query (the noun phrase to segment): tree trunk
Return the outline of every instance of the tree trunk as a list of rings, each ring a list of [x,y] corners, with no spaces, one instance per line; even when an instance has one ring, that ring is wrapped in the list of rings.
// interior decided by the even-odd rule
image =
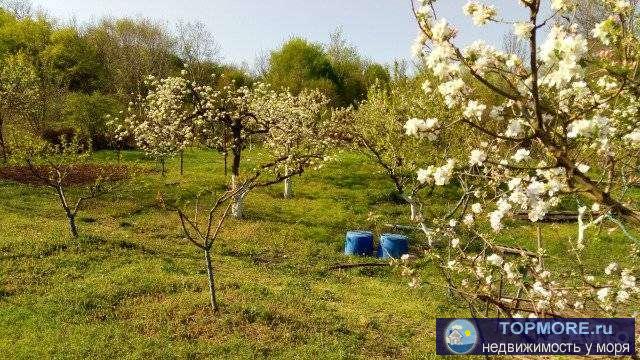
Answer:
[[[567,172],[574,175],[568,177],[569,185],[573,188],[577,188],[577,185],[581,185],[584,189],[586,194],[593,200],[598,203],[606,206],[610,208],[613,214],[620,216],[626,222],[635,227],[640,227],[640,212],[630,208],[612,197],[610,192],[602,190],[598,183],[594,181],[585,174],[581,173],[563,150],[557,146],[543,133],[539,138],[556,159],[557,165],[565,168]]]
[[[243,216],[243,210],[244,204],[243,204],[245,193],[241,192],[234,196],[234,198],[231,210],[232,216],[237,219],[241,219]],[[236,175],[232,175],[232,190],[236,190],[238,185],[237,182],[238,180]]]
[[[180,155],[180,174],[181,176],[184,175],[184,150],[180,150],[179,157]]]
[[[165,177],[166,173],[166,168],[165,161],[164,157],[160,159],[161,167],[161,173],[162,177]]]
[[[208,281],[210,293],[210,300],[212,308],[215,313],[219,313],[219,309],[217,301],[216,294],[214,275],[214,271],[212,265],[211,257],[210,253],[210,249],[208,249],[204,251],[205,253],[205,257],[207,269]]]
[[[75,218],[76,214],[69,207],[64,194],[64,191],[61,185],[55,187],[58,196],[67,218],[71,234],[74,239],[78,237],[77,225],[76,227]]]
[[[292,197],[293,195],[292,188],[292,184],[291,177],[289,177],[289,173],[288,166],[285,166],[285,175],[286,179],[284,181],[284,198],[288,199]]]
[[[410,202],[411,215],[410,216],[411,221],[415,221],[418,220],[419,216],[418,213],[418,209],[417,205],[413,202]]]
[[[637,211],[628,207],[612,197],[610,193],[601,189],[596,182],[595,182],[586,175],[578,171],[573,163],[565,156],[557,157],[559,165],[561,165],[568,169],[574,174],[569,180],[571,185],[575,186],[575,182],[583,186],[586,190],[586,194],[594,200],[594,201],[611,208],[612,213],[621,217],[626,222],[636,227],[640,227],[640,213]]]
[[[414,199],[410,196],[403,196],[404,200],[410,205],[410,219],[412,222],[420,220],[420,216],[419,211],[418,204],[415,203]]]
[[[239,176],[239,171],[241,160],[243,144],[242,133],[242,124],[237,120],[232,127],[233,142],[232,147],[232,152],[233,156],[232,163],[232,190],[236,190],[238,186]],[[237,193],[235,196],[231,211],[234,218],[241,219],[243,215],[243,201],[246,193]]]
[[[75,215],[68,213],[67,212],[67,216],[71,233],[73,238],[77,238],[78,237],[78,233],[75,221]]]
[[[4,120],[0,114],[0,149],[2,152],[2,158],[4,163],[7,163],[8,159],[8,152],[6,148],[6,145],[4,137]]]
[[[228,174],[228,151],[225,150],[223,153],[224,157],[224,172],[225,178]]]

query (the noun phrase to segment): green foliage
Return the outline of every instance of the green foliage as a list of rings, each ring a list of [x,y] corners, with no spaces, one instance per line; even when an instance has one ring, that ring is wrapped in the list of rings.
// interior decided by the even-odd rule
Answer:
[[[31,106],[37,96],[37,79],[34,68],[29,62],[24,53],[18,53],[6,57],[0,61],[0,154],[2,161],[6,162],[11,151],[11,142],[15,142],[17,138],[12,136],[12,133],[7,131],[9,127],[12,131],[14,126],[20,124],[23,128],[27,128],[25,119],[29,118]]]
[[[46,164],[57,167],[65,166],[85,161],[90,156],[92,149],[90,143],[84,142],[80,136],[76,135],[69,138],[65,136],[61,136],[58,142],[55,144],[37,139],[21,144],[17,149],[14,159],[21,163],[40,164]]]
[[[354,105],[366,97],[367,88],[377,81],[385,83],[389,81],[389,75],[385,68],[378,64],[370,63],[362,59],[355,48],[350,46],[344,41],[339,32],[332,36],[332,41],[327,50],[320,44],[309,42],[301,38],[294,38],[288,41],[278,50],[271,53],[266,81],[277,87],[289,88],[293,93],[298,93],[303,89],[317,89],[321,91],[332,100],[332,104],[337,107],[342,106]]]
[[[71,93],[66,96],[64,105],[62,125],[73,127],[86,138],[91,139],[96,149],[104,149],[109,147],[109,129],[106,124],[107,115],[115,115],[122,109],[122,105],[114,96],[97,93],[90,94],[80,93]]]
[[[51,45],[46,49],[45,54],[47,61],[51,63],[51,67],[61,74],[63,81],[63,85],[71,91],[90,93],[104,88],[106,80],[106,70],[104,65],[98,57],[97,49],[89,43],[83,39],[76,29],[72,28],[62,28],[55,31],[51,34]]]
[[[384,86],[388,86],[391,82],[391,77],[388,70],[384,65],[373,63],[366,66],[363,76],[364,78],[364,83],[367,89],[374,85],[378,83]]]
[[[296,95],[305,88],[318,89],[330,96],[335,95],[336,89],[337,75],[331,64],[330,60],[324,51],[322,45],[311,43],[301,38],[294,38],[284,43],[282,48],[271,53],[269,71],[266,77],[268,82],[277,87],[282,87],[287,88]]]
[[[231,220],[213,250],[221,297],[221,315],[211,315],[207,308],[207,282],[201,254],[183,240],[176,215],[157,206],[156,195],[160,191],[167,197],[188,192],[195,194],[211,183],[225,185],[222,159],[212,151],[188,151],[185,160],[192,176],[180,178],[176,170],[163,180],[157,173],[146,173],[125,183],[121,190],[90,201],[79,216],[80,239],[71,239],[61,224],[66,220],[50,190],[0,181],[0,257],[0,352],[15,358],[111,359],[116,358],[260,358],[435,359],[435,317],[464,317],[460,299],[449,296],[434,264],[423,259],[418,272],[429,282],[419,289],[410,289],[403,278],[388,267],[327,271],[334,264],[360,261],[341,256],[345,231],[366,226],[370,211],[396,220],[407,207],[386,201],[390,181],[363,155],[346,152],[318,172],[309,173],[297,186],[297,196],[289,200],[278,200],[280,188],[259,189],[248,198],[246,220]],[[631,257],[621,231],[602,231],[594,240],[585,266],[603,268],[610,262]],[[561,267],[572,267],[567,239],[575,234],[575,224],[555,224],[542,227],[542,237]],[[535,227],[523,224],[497,239],[499,244],[536,249]],[[155,164],[137,152],[123,152],[126,163],[151,167]],[[113,152],[96,152],[94,161],[107,165],[117,160]],[[435,209],[445,208],[445,202],[435,196],[428,205]],[[420,251],[423,239],[412,233],[412,249]],[[69,197],[83,194],[78,188],[68,188]],[[176,169],[176,159],[168,168]]]
[[[330,35],[331,40],[327,47],[327,53],[330,59],[332,67],[337,75],[337,81],[336,85],[338,89],[336,104],[340,106],[344,106],[353,105],[366,98],[366,94],[369,87],[377,83],[385,84],[389,83],[390,79],[389,73],[385,67],[379,64],[368,61],[362,58],[356,47],[348,43],[342,30],[340,28]]]
[[[213,76],[214,86],[219,89],[232,84],[236,87],[249,86],[254,83],[254,79],[245,71],[239,68],[232,65],[222,64],[213,64],[213,68],[211,72]]]
[[[371,186],[374,195],[387,184],[385,178],[371,175],[372,166],[359,155],[344,154],[338,163],[329,165],[321,171],[310,173],[299,184],[296,199],[278,201],[279,188],[259,189],[248,198],[247,219],[240,221],[231,220],[212,250],[221,296],[221,314],[214,316],[208,310],[206,274],[201,253],[183,239],[177,215],[155,205],[158,190],[168,197],[189,192],[196,194],[207,184],[225,184],[221,158],[213,152],[189,151],[185,159],[192,175],[178,182],[177,170],[162,183],[159,174],[145,174],[129,181],[121,189],[89,202],[79,217],[80,239],[70,239],[61,225],[65,220],[49,190],[0,182],[6,201],[0,203],[0,247],[4,261],[0,262],[0,340],[0,352],[14,354],[16,359],[33,356],[99,359],[148,356],[155,358],[260,358],[281,359],[304,358],[394,358],[417,359],[433,358],[434,340],[429,325],[440,309],[450,309],[443,294],[409,289],[401,277],[389,268],[328,271],[330,265],[354,261],[341,256],[345,229],[361,226],[369,212],[368,197],[362,190]],[[125,152],[128,162],[154,166],[139,153]],[[115,159],[114,152],[97,153],[94,160],[107,165]],[[83,192],[69,187],[69,196],[74,198]],[[393,208],[382,202],[375,207]],[[353,169],[349,174],[341,170],[346,167]],[[256,162],[245,164],[248,171]],[[257,152],[248,156],[257,161]]]
[[[149,75],[164,77],[180,71],[182,67],[181,61],[173,51],[173,39],[164,24],[146,19],[139,19],[123,18],[121,19],[104,19],[97,24],[87,29],[85,37],[86,41],[94,47],[107,70],[107,82],[105,91],[116,95],[124,101],[128,102],[136,94],[141,93],[144,88],[144,79]]]
[[[441,98],[426,95],[422,88],[422,83],[428,77],[423,75],[412,78],[404,77],[398,77],[390,84],[377,83],[369,89],[366,100],[362,102],[355,113],[352,131],[356,144],[376,162],[396,183],[396,190],[406,195],[416,184],[416,173],[419,164],[428,159],[430,163],[439,163],[444,162],[446,158],[453,156],[445,151],[447,141],[430,141],[427,137],[417,138],[405,135],[404,125],[411,118],[427,119],[437,117],[441,119],[446,118],[447,110]],[[440,123],[439,127],[451,125]]]

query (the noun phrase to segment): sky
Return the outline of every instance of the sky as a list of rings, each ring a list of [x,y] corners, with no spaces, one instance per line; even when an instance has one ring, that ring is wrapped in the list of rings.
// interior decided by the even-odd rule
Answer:
[[[324,43],[328,42],[329,34],[339,27],[343,29],[347,40],[358,48],[361,54],[374,61],[390,64],[396,59],[410,59],[410,46],[418,31],[412,14],[409,0],[181,0],[32,0],[34,7],[44,10],[54,17],[62,21],[73,19],[80,25],[108,16],[119,17],[144,17],[166,22],[170,25],[180,21],[192,22],[199,21],[205,23],[220,47],[220,55],[224,61],[237,64],[245,63],[252,67],[258,55],[275,49],[292,36],[301,36],[310,40]],[[461,42],[468,43],[479,37],[500,47],[505,28],[496,26],[486,28],[481,31],[471,25],[470,21],[463,16],[461,9],[466,0],[441,0],[439,7],[440,14],[459,27]],[[504,17],[512,17],[523,12],[514,0],[496,0],[503,8]]]

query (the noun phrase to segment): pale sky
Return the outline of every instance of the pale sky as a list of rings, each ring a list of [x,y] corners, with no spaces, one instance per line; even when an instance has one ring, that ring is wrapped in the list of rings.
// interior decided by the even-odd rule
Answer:
[[[43,9],[57,19],[64,21],[74,18],[80,25],[108,15],[116,17],[126,16],[151,18],[173,24],[180,20],[187,21],[200,21],[205,23],[221,48],[221,55],[225,61],[238,64],[245,62],[252,65],[260,52],[270,52],[292,36],[301,36],[313,41],[328,43],[329,34],[341,25],[348,41],[355,45],[365,57],[384,63],[392,63],[394,59],[410,59],[410,47],[417,30],[410,8],[410,0],[318,0],[314,1],[294,0],[113,0],[32,0],[34,7]],[[462,14],[461,7],[467,0],[441,0],[439,7],[440,15],[459,26],[461,42],[467,43],[480,37],[490,43],[500,46],[506,28],[494,26],[478,31]],[[523,14],[515,0],[498,0],[494,3],[504,7],[502,15],[509,18]]]

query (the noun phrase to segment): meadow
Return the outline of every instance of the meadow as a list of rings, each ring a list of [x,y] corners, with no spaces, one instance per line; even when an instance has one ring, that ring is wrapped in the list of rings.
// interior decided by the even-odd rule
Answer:
[[[164,178],[155,170],[156,164],[137,152],[124,152],[122,163],[149,170],[121,184],[117,190],[89,202],[79,215],[80,239],[71,239],[54,193],[49,188],[29,186],[7,181],[0,181],[0,355],[11,358],[278,358],[309,358],[336,359],[383,358],[423,359],[435,357],[435,317],[465,316],[465,308],[443,289],[434,265],[424,262],[418,265],[426,284],[413,290],[395,268],[390,266],[331,269],[338,264],[383,261],[345,257],[341,254],[346,230],[368,228],[380,233],[387,230],[385,218],[402,219],[408,208],[395,200],[390,181],[363,155],[345,152],[319,170],[294,178],[294,198],[284,200],[279,185],[255,191],[247,198],[245,220],[230,219],[214,247],[214,261],[221,311],[218,316],[210,312],[205,268],[201,252],[183,239],[177,214],[163,205],[179,197],[192,200],[204,188],[223,191],[226,181],[220,155],[206,150],[189,150],[185,158],[185,176],[179,176],[176,159],[168,164],[169,174]],[[575,224],[558,224],[544,227],[544,237],[564,267],[572,264],[563,240],[573,235]],[[624,257],[625,247],[616,245],[623,235],[602,231],[588,259],[605,265],[609,258]],[[534,228],[524,224],[501,236],[504,243],[529,248],[534,244]],[[91,161],[103,164],[116,164],[115,152],[97,152]],[[428,248],[417,231],[412,236],[412,253],[419,254]],[[260,152],[252,151],[245,166],[249,167]],[[434,196],[432,207],[442,206],[438,196]],[[374,222],[372,214],[382,215]]]

